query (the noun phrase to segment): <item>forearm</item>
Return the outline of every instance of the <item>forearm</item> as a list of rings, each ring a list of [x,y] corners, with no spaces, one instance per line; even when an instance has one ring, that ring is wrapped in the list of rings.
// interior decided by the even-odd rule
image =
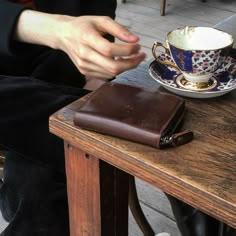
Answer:
[[[63,15],[51,14],[44,13],[31,10],[24,10],[21,14],[16,25],[15,34],[14,36],[17,41],[34,44],[37,44],[52,47],[50,48],[58,49],[59,44],[62,32],[62,25],[73,17]]]
[[[81,16],[75,17],[63,15],[41,13],[31,10],[26,10],[21,13],[16,25],[14,35],[15,40],[26,43],[39,44],[64,51],[70,58],[74,64],[86,77],[93,78],[109,79],[124,71],[135,67],[144,59],[145,54],[139,52],[140,48],[137,42],[140,39],[125,28],[110,18],[103,16]],[[102,36],[109,34],[124,42],[123,44],[109,42]]]

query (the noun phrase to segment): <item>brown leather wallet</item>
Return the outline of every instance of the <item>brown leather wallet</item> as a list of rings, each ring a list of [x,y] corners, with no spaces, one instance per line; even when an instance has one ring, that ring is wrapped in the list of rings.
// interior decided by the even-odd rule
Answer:
[[[192,140],[194,134],[190,131],[174,134],[175,130],[183,119],[185,107],[185,101],[181,98],[174,95],[158,92],[151,92],[137,87],[111,82],[103,85],[95,91],[93,93],[81,108],[75,113],[74,120],[74,124],[82,128],[117,137],[144,144],[160,148],[168,146],[176,146],[184,144]]]

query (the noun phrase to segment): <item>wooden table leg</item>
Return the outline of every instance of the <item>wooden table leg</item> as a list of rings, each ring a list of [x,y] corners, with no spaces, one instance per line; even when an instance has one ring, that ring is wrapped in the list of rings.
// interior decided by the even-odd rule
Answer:
[[[69,207],[70,227],[70,236],[101,236],[101,228],[100,207],[100,203],[99,162],[98,158],[91,157],[87,155],[82,151],[75,147],[65,142],[65,160],[66,164],[67,186]]]
[[[106,163],[101,161],[100,166],[101,201],[102,230],[102,235],[111,236],[128,236],[128,203],[129,181],[130,176],[126,173]]]
[[[70,236],[109,236],[113,235],[120,236],[128,236],[128,197],[129,175],[124,172],[101,161],[96,157],[88,155],[83,151],[65,142],[65,157],[66,163],[67,185],[69,206],[70,224]]]

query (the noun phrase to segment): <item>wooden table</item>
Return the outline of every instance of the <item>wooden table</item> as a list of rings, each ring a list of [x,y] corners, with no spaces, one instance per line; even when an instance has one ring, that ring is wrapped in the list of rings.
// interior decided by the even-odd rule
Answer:
[[[128,213],[127,209],[128,181],[129,175],[136,176],[141,179],[214,217],[236,228],[236,95],[235,91],[221,97],[209,99],[186,99],[187,109],[183,129],[190,129],[194,131],[195,137],[191,143],[176,148],[160,150],[143,145],[96,133],[83,130],[73,125],[73,116],[75,111],[87,98],[81,99],[62,109],[50,117],[50,131],[65,140],[65,147],[71,230],[71,236],[92,235],[90,236],[105,235],[111,236],[115,235],[124,236],[128,234]],[[138,68],[125,73],[116,80],[120,83],[127,83],[153,90],[160,89],[158,84],[149,77],[147,63]]]

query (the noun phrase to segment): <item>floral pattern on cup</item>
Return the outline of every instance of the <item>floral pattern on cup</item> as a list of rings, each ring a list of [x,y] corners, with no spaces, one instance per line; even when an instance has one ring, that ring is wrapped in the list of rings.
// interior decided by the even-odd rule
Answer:
[[[222,50],[218,50],[216,51],[203,51],[205,52],[197,51],[193,51],[193,55],[192,59],[193,63],[193,71],[194,73],[198,73],[203,71],[208,72],[212,72],[216,71],[219,67],[221,67],[225,60],[226,56],[222,54]]]
[[[223,50],[217,50],[213,51],[209,50],[201,51],[203,50],[184,51],[177,48],[171,45],[170,46],[170,51],[173,58],[176,64],[180,69],[180,70],[185,72],[198,74],[205,72],[213,73],[215,71],[220,67],[221,67],[224,62],[226,58],[226,57],[223,52]]]
[[[232,35],[222,31],[209,27],[186,26],[184,27],[178,28],[170,32],[166,36],[166,43],[164,44],[160,42],[154,42],[152,49],[152,53],[156,60],[165,65],[170,66],[175,68],[183,73],[185,79],[192,83],[208,83],[214,72],[220,68],[229,54],[234,42]],[[157,47],[161,47],[165,49],[165,53],[171,56],[173,62],[166,60],[159,60],[157,53]]]
[[[205,98],[216,97],[221,96],[235,89],[236,89],[236,60],[231,57],[227,57],[223,64],[220,68],[216,70],[214,74],[214,78],[217,82],[217,85],[207,91],[206,90],[202,91],[194,91],[181,87],[176,83],[176,79],[181,75],[181,72],[171,66],[163,65],[165,64],[160,63],[160,60],[173,62],[172,58],[167,54],[163,53],[158,56],[159,61],[155,60],[150,63],[149,68],[149,72],[152,78],[156,80],[159,83],[165,88],[170,91],[174,93],[182,96],[198,98]]]

